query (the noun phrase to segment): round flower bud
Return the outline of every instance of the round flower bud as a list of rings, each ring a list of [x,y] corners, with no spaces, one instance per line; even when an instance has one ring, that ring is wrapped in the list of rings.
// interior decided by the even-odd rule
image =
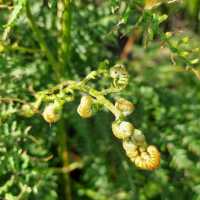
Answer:
[[[127,155],[131,160],[135,159],[135,157],[139,155],[139,153],[137,149],[138,148],[132,141],[128,140],[123,140],[122,144],[124,149],[125,150]]]
[[[132,160],[134,160],[138,155],[139,157],[139,153],[138,150],[134,150],[132,151],[126,152],[126,155]]]
[[[143,169],[147,169],[147,163],[144,159],[139,156],[135,159],[135,165],[140,168]]]
[[[140,129],[135,129],[134,131],[133,138],[135,142],[136,140],[136,143],[141,144],[145,143],[145,137],[142,132],[143,131],[138,130]]]
[[[137,157],[138,156],[134,157],[129,157],[129,159],[132,160],[130,161],[134,163]]]
[[[147,149],[147,151],[150,155],[152,158],[160,158],[160,153],[156,147],[152,145],[150,145]]]
[[[88,96],[83,96],[81,99],[80,103],[77,109],[78,114],[82,117],[84,118],[88,118],[92,116],[92,110],[91,108],[93,101],[92,97],[87,95]]]
[[[150,157],[150,161],[148,162],[149,164],[148,166],[150,170],[153,170],[159,167],[160,163],[160,153],[156,147],[152,145],[150,145],[147,149],[148,154],[149,152]]]
[[[127,86],[129,78],[128,77],[128,73],[123,65],[118,64],[114,66],[110,69],[110,75],[112,79],[113,77],[113,86],[118,89],[120,89],[120,90],[125,88]]]
[[[145,160],[145,161],[149,161],[150,159],[150,157],[148,153],[146,152],[142,152],[141,154],[141,158]]]
[[[60,119],[61,115],[61,111],[62,107],[58,102],[53,102],[55,103],[50,103],[50,104],[46,106],[42,114],[42,115],[46,122],[47,121],[49,123],[54,123],[58,121]]]
[[[119,110],[126,116],[130,115],[133,111],[134,109],[134,105],[129,101],[123,98],[121,98],[117,100],[115,104],[115,107]]]
[[[21,108],[21,110],[20,114],[25,117],[29,117],[28,118],[33,116],[35,114],[35,110],[34,110],[33,106],[32,106],[29,104],[23,104]]]
[[[135,145],[132,141],[128,140],[123,140],[122,145],[125,151],[127,152],[135,150],[138,148],[137,145]]]
[[[111,68],[110,71],[110,76],[115,79],[116,78],[118,78],[124,74],[127,74],[127,72],[124,66],[120,64],[117,64]]]
[[[139,152],[141,153],[146,151],[147,150],[143,147],[139,147]]]
[[[120,122],[113,122],[112,125],[112,129],[113,133],[117,138],[125,140],[123,139],[125,139],[129,137],[133,133],[134,129],[133,125],[130,122],[124,121]]]

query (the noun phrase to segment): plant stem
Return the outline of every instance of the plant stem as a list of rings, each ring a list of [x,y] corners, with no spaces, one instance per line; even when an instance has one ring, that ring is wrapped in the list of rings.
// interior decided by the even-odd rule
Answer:
[[[80,87],[80,90],[89,94],[94,97],[95,97],[98,102],[99,103],[103,105],[109,110],[113,113],[113,115],[117,118],[121,117],[122,114],[121,113],[113,104],[112,102],[111,102],[102,95],[101,92],[98,91],[94,89],[87,86],[84,86]]]
[[[15,45],[11,46],[5,46],[5,52],[6,50],[11,51],[18,51],[22,53],[39,53],[42,51],[39,49],[33,49],[25,47],[17,46],[13,46]]]
[[[58,75],[62,74],[60,72],[60,65],[59,65],[51,51],[49,49],[48,45],[47,45],[45,40],[43,36],[43,35],[35,22],[34,18],[31,12],[29,3],[27,0],[26,7],[26,14],[32,29],[35,34],[39,44],[41,48],[45,54],[50,64],[51,64],[56,75],[56,79],[58,79],[61,77]]]
[[[59,43],[60,43],[59,53],[60,61],[61,65],[63,66],[63,70],[67,70],[67,74],[69,77],[72,73],[72,71],[70,68],[70,61],[69,63],[70,57],[70,50],[71,32],[71,0],[60,0],[59,5],[61,12],[62,13],[60,17],[61,17],[60,21],[61,25],[60,35],[61,35]]]
[[[1,97],[0,95],[0,102],[9,102],[7,103],[13,102],[25,104],[28,102],[25,101],[17,98],[9,97]]]
[[[111,111],[116,118],[122,117],[122,113],[114,106],[112,102],[111,102],[107,99],[105,97],[102,93],[102,92],[99,91],[86,85],[85,84],[84,79],[83,82],[69,81],[68,83],[70,84],[64,84],[68,82],[65,82],[61,83],[52,88],[48,91],[49,90],[45,91],[46,96],[47,95],[50,95],[49,98],[52,99],[52,97],[51,96],[55,94],[54,93],[58,92],[59,87],[60,88],[67,93],[67,92],[77,90],[85,93],[90,95],[94,97],[98,102],[99,103],[106,107],[107,109]],[[50,99],[46,98],[46,101],[50,101],[48,100]],[[63,87],[61,87],[62,85]],[[64,87],[65,85],[66,87]]]
[[[60,158],[62,162],[62,167],[64,168],[68,168],[69,164],[69,155],[67,147],[67,134],[65,128],[65,121],[63,120],[61,120],[58,125],[58,133],[57,131],[58,145],[59,145],[58,148]],[[68,173],[64,173],[62,176],[62,186],[64,191],[64,195],[63,195],[65,200],[72,200],[71,194],[70,179],[70,178]]]
[[[70,39],[71,19],[71,1],[69,0],[61,0],[57,2],[62,4],[61,21],[60,20],[61,25],[61,30],[60,45],[58,51],[58,53],[60,60],[59,62],[62,67],[60,70],[60,77],[62,77],[66,74],[67,78],[69,78],[71,74],[71,71],[69,66],[70,52]],[[67,134],[67,128],[65,125],[65,121],[63,120],[59,123],[58,138],[58,145],[60,158],[62,162],[63,168],[68,168],[69,166],[69,154],[67,144],[67,139],[68,141]],[[68,200],[72,200],[71,191],[70,181],[70,177],[68,173],[64,173],[62,176],[63,180],[62,184],[64,192],[64,198],[62,199]]]
[[[57,62],[57,61],[52,53],[49,49],[48,45],[47,45],[42,33],[41,32],[36,24],[30,9],[29,3],[27,1],[26,6],[26,14],[29,21],[32,29],[35,34],[41,48],[44,52],[49,62],[52,66],[55,73],[55,79],[58,81],[63,77],[64,67],[67,67],[61,62]],[[67,136],[65,128],[65,123],[62,119],[58,125],[57,137],[58,139],[58,149],[60,158],[62,161],[64,169],[68,167],[69,157],[67,147]],[[61,48],[63,53],[62,54],[62,58],[68,57],[65,59],[68,64],[69,60],[69,46],[70,38],[69,40],[70,32],[70,22],[68,19],[68,23],[63,22],[64,29],[63,36],[63,40],[65,41],[61,41],[66,44]],[[71,200],[70,183],[69,176],[66,172],[62,177],[63,177],[63,183],[62,183],[64,190],[64,195],[66,200]],[[69,18],[70,14],[70,8],[69,3],[71,2],[66,0],[65,2],[66,10],[64,8],[64,19],[66,20]]]

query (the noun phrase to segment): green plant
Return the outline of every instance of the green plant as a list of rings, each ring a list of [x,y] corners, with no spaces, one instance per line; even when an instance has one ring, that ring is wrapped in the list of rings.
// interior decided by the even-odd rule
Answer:
[[[141,1],[117,0],[103,1],[99,0],[91,1],[50,0],[46,1],[20,0],[0,0],[0,67],[1,71],[0,80],[0,199],[11,200],[28,199],[32,200],[37,199],[53,200],[58,199],[93,199],[100,200],[113,199],[122,200],[137,199],[141,200],[150,199],[198,199],[200,195],[199,190],[199,126],[199,42],[198,29],[194,25],[199,23],[197,1],[181,4],[177,1]],[[160,165],[159,169],[150,172],[139,169],[146,169],[153,170]],[[192,71],[197,77],[187,74],[188,70]],[[115,121],[107,110],[114,115]],[[178,24],[183,27],[181,32]],[[192,24],[186,26],[187,21]],[[87,120],[81,119],[78,114]],[[110,134],[112,129],[114,137]],[[80,103],[76,100],[80,98]]]

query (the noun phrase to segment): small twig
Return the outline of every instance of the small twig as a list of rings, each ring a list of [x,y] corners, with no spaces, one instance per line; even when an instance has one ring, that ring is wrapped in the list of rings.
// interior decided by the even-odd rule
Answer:
[[[13,8],[13,6],[4,5],[0,5],[0,9],[5,9],[12,10]]]
[[[7,97],[3,98],[5,97],[0,97],[0,102],[8,102],[8,103],[12,102],[16,102],[24,104],[28,104],[29,103],[25,101],[17,98]]]
[[[69,164],[67,164],[69,165],[61,168],[53,168],[53,171],[59,173],[68,173],[77,169],[79,169],[83,167],[83,163],[81,162],[74,162]]]
[[[6,46],[8,45],[4,46],[5,48],[5,50],[18,51],[24,53],[33,53],[40,52],[40,50],[38,49],[33,49],[25,47],[13,45],[14,46]]]

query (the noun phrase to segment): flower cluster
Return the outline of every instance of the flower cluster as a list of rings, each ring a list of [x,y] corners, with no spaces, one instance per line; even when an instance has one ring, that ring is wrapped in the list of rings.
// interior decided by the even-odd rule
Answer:
[[[149,170],[153,170],[159,167],[160,163],[160,154],[156,147],[152,145],[148,146],[146,142],[144,134],[139,130],[134,128],[134,126],[130,122],[118,119],[116,119],[112,124],[112,129],[114,136],[121,140],[122,140],[122,144],[127,156],[129,157],[132,162],[134,162],[136,166],[142,169]],[[128,101],[124,99],[118,99],[120,100],[115,103],[115,107],[117,107],[125,115],[133,113],[132,112],[134,107],[131,102]]]
[[[48,90],[43,91],[39,92],[35,95],[36,101],[32,103],[28,104],[24,104],[21,108],[20,114],[26,117],[32,117],[35,113],[40,113],[39,109],[40,109],[42,103],[46,103],[44,109],[41,113],[44,120],[51,124],[56,122],[60,120],[64,104],[67,102],[73,101],[75,97],[74,92],[78,91],[85,94],[81,98],[80,103],[77,108],[77,113],[83,118],[90,118],[94,113],[93,105],[99,104],[103,107],[112,112],[115,117],[115,120],[112,124],[112,131],[115,137],[122,140],[123,147],[127,155],[130,159],[138,167],[147,170],[151,170],[155,169],[159,167],[160,161],[160,154],[156,147],[151,145],[149,147],[142,132],[134,127],[134,125],[124,119],[134,111],[135,107],[131,102],[123,98],[118,98],[114,104],[109,100],[105,96],[111,93],[118,92],[122,90],[127,86],[128,82],[128,73],[123,65],[117,64],[109,70],[99,70],[90,72],[83,80],[78,82],[74,81],[66,81]],[[99,77],[109,77],[112,79],[112,83],[110,85],[107,89],[97,90],[92,87],[88,82]]]

